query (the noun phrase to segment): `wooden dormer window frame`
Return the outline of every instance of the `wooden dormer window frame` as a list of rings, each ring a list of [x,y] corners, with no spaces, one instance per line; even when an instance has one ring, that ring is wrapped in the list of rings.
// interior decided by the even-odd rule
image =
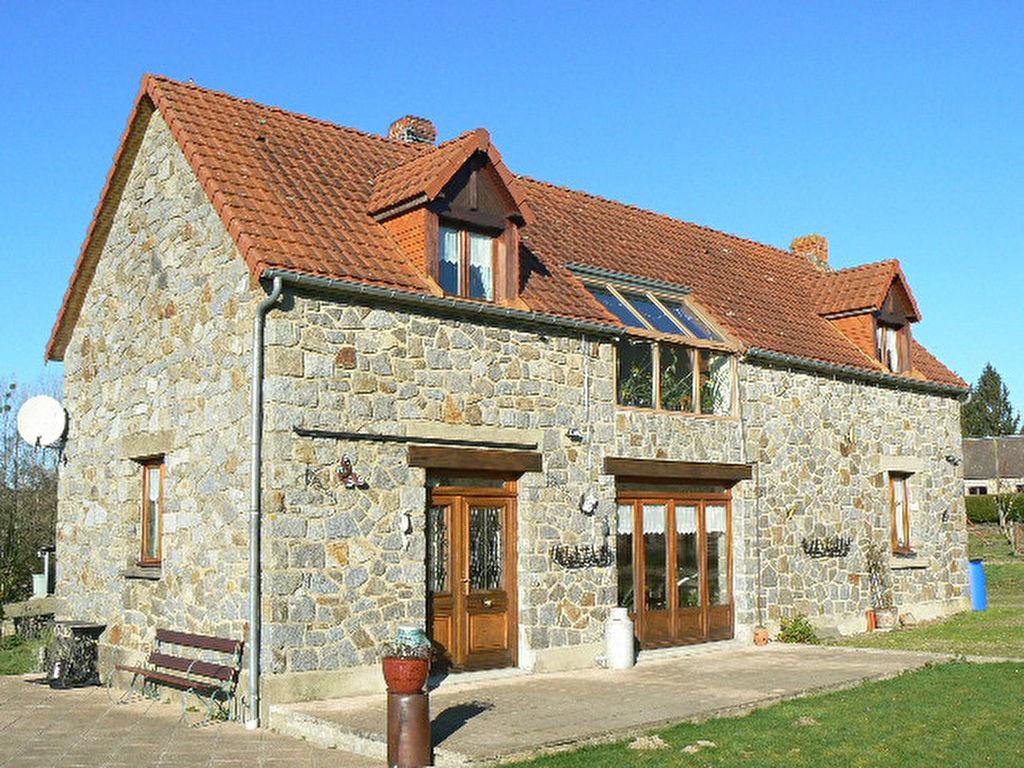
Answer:
[[[437,281],[445,294],[486,301],[494,301],[496,297],[496,283],[498,252],[497,240],[494,235],[478,229],[467,227],[461,223],[442,220],[439,224],[437,259]]]
[[[911,370],[910,349],[910,325],[904,318],[901,323],[897,319],[877,317],[875,325],[876,335],[876,355],[886,369],[893,373],[904,373]]]

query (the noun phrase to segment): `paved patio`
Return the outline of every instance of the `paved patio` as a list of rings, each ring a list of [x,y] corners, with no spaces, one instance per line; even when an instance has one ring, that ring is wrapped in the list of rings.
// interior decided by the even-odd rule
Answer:
[[[842,688],[950,658],[945,655],[841,648],[774,645],[762,648],[729,643],[645,656],[635,669],[616,671],[597,669],[542,675],[481,674],[449,678],[430,694],[437,765],[482,764],[641,732],[669,723],[743,710],[814,691]],[[174,697],[167,704],[140,698],[120,705],[115,692],[97,687],[53,691],[37,675],[0,677],[0,768],[83,767],[126,768],[144,763],[157,766],[360,768],[385,765],[384,695],[306,703],[274,708],[271,730],[248,731],[238,723],[218,723],[197,728],[179,722],[180,700]]]
[[[54,690],[39,680],[39,675],[0,677],[0,768],[136,768],[141,765],[199,768],[370,768],[383,762],[324,748],[265,730],[249,731],[237,723],[218,723],[194,729],[180,722],[180,698],[167,704],[143,699],[118,705],[116,693],[100,687]]]
[[[938,654],[773,644],[765,647],[729,643],[648,655],[633,670],[590,669],[564,673],[498,678],[450,678],[430,694],[436,765],[445,766],[480,764],[528,756],[577,744],[627,736],[676,722],[741,711],[811,692],[849,687],[868,679],[879,679],[951,657]],[[358,752],[384,765],[386,754],[384,699],[382,695],[280,706],[271,711],[273,728],[322,745]]]

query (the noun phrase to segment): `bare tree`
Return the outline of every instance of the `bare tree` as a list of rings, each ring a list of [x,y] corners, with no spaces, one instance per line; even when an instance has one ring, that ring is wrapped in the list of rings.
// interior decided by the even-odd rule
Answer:
[[[37,554],[42,547],[53,547],[55,539],[58,453],[51,449],[33,448],[22,441],[17,431],[16,420],[18,408],[28,395],[16,382],[0,383],[0,611],[4,603],[25,599],[30,594],[32,573],[38,571],[40,563]],[[54,390],[52,385],[42,384],[35,389]]]

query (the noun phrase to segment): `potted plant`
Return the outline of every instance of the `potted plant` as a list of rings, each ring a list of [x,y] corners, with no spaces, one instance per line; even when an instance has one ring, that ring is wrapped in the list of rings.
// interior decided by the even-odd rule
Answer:
[[[898,625],[898,609],[894,606],[892,586],[889,579],[886,547],[876,542],[871,542],[865,546],[864,551],[869,584],[872,609],[868,611],[868,630],[889,631]]]
[[[430,644],[399,637],[395,642],[385,644],[383,649],[382,666],[387,688],[390,693],[406,694],[419,693],[423,690],[429,673],[432,648]]]

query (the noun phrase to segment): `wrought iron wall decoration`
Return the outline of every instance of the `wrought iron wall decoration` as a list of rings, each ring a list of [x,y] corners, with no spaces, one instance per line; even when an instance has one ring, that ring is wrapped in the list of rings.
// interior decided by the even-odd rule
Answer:
[[[338,480],[344,484],[346,488],[353,489],[364,489],[368,488],[368,482],[353,470],[352,462],[348,455],[343,456],[341,466],[337,469],[338,476]]]
[[[571,545],[559,544],[551,547],[551,557],[554,562],[567,569],[576,569],[590,567],[604,567],[612,565],[615,561],[615,554],[608,545],[602,545],[598,547],[591,545]]]
[[[804,553],[813,558],[836,557],[844,557],[849,553],[852,543],[852,537],[835,536],[803,538],[801,543]]]

